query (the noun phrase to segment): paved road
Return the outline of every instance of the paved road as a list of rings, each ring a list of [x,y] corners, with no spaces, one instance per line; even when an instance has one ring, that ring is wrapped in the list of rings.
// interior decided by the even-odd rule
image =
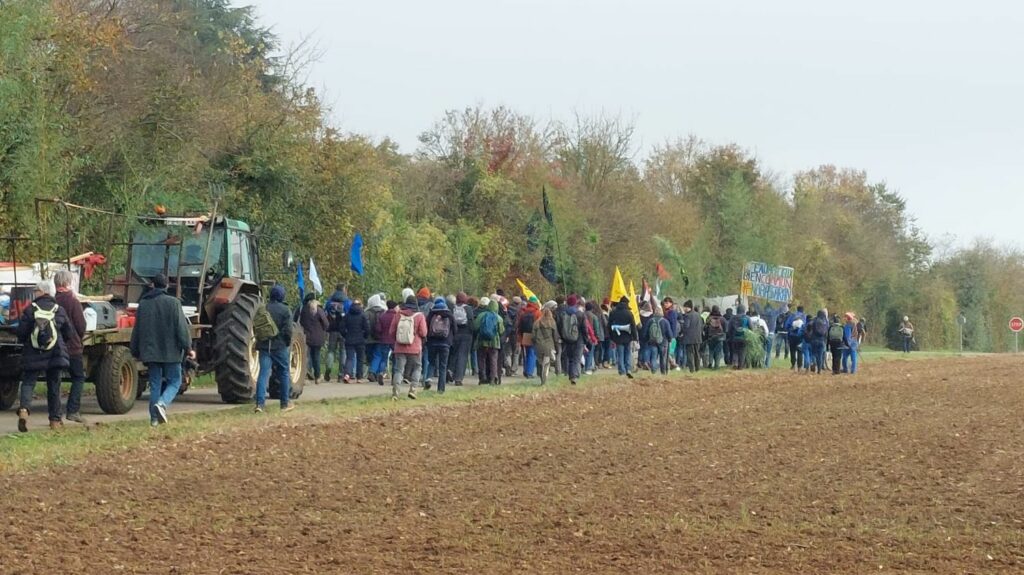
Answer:
[[[324,383],[317,385],[307,382],[299,402],[327,399],[363,397],[390,394],[391,390],[390,383],[383,386],[368,383],[356,384]],[[215,387],[192,389],[177,398],[170,410],[171,418],[176,414],[227,409],[238,407],[222,403]],[[107,423],[130,420],[148,420],[148,392],[135,405],[129,413],[121,415],[110,415],[102,413],[93,394],[82,398],[82,414],[87,420],[88,424]],[[46,429],[48,425],[45,397],[35,397],[33,413],[30,417],[30,430]],[[0,434],[17,433],[16,409],[3,412],[0,412]],[[467,377],[465,383],[469,386],[475,385],[476,377]],[[79,424],[65,421],[65,426],[75,426]],[[517,378],[505,378],[514,382]],[[87,391],[92,384],[87,383],[86,387]],[[268,398],[268,403],[277,402]]]

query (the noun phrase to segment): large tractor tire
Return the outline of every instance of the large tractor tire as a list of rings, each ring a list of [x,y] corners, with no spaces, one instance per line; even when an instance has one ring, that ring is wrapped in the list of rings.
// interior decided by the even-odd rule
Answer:
[[[255,389],[255,382],[258,375],[259,365],[252,328],[254,315],[259,305],[259,297],[253,294],[240,294],[234,302],[218,315],[214,329],[215,374],[218,390],[223,401],[227,403],[245,403],[252,399]]]
[[[299,324],[293,324],[292,338],[289,353],[290,399],[298,399],[303,392],[306,379],[306,374],[308,362],[306,340],[304,332]],[[271,399],[280,399],[280,392],[279,373],[275,370],[268,385],[268,393]]]
[[[104,413],[111,414],[123,414],[129,412],[132,408],[138,395],[139,385],[139,375],[136,363],[127,346],[113,345],[108,347],[101,360],[95,378],[96,396],[99,404]]]
[[[0,381],[0,411],[4,411],[9,409],[15,405],[19,398],[20,388],[20,381],[16,379],[4,379]]]

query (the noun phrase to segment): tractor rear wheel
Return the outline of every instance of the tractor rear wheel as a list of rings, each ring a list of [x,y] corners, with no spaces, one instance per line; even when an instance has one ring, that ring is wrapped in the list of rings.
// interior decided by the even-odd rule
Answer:
[[[291,343],[289,350],[290,399],[298,399],[304,391],[305,377],[308,363],[306,341],[303,329],[298,323],[294,323],[293,327]],[[280,399],[280,384],[279,380],[280,374],[275,370],[268,385],[268,394],[271,399]]]
[[[214,329],[214,344],[217,387],[223,401],[227,403],[245,403],[252,399],[259,367],[253,332],[253,319],[259,303],[259,297],[253,294],[239,294],[236,300],[218,315]]]
[[[139,376],[137,366],[128,348],[122,345],[111,345],[104,353],[95,377],[96,396],[99,404],[104,413],[111,414],[124,414],[131,410],[137,398],[139,386]]]
[[[20,389],[20,381],[16,379],[4,379],[0,381],[0,411],[4,411],[10,409],[18,401]]]

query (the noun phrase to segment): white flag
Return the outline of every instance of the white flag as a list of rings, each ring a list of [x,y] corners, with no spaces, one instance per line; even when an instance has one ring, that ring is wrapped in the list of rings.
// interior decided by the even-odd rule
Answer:
[[[322,294],[323,292],[322,285],[316,268],[312,258],[311,257],[309,267],[309,280],[312,284],[317,294]]]

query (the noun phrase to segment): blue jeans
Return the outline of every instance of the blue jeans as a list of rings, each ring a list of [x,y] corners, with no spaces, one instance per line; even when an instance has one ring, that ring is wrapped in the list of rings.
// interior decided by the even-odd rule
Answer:
[[[765,342],[765,368],[770,368],[771,364],[773,343],[775,339],[775,335],[771,333]]]
[[[585,371],[594,371],[595,356],[596,344],[586,344],[588,345],[587,349],[584,354],[585,362]]]
[[[537,365],[537,360],[535,348],[532,346],[524,346],[524,377],[532,377],[536,375]]]
[[[616,362],[619,375],[625,375],[631,371],[632,355],[630,348],[630,344],[616,344],[615,350]]]
[[[903,353],[910,353],[911,351],[912,337],[903,336]]]
[[[825,366],[825,355],[826,349],[825,340],[812,340],[811,347],[811,353],[813,357],[814,363],[816,365],[818,373],[823,373]]]
[[[360,345],[350,345],[346,344],[346,367],[345,374],[355,379],[362,379],[364,375],[367,352],[367,348],[366,344]]]
[[[182,365],[180,361],[171,363],[147,363],[148,379],[150,389],[149,410],[152,421],[156,421],[156,405],[161,404],[168,409],[176,397],[182,382]],[[166,384],[162,383],[166,377]]]
[[[676,338],[675,357],[675,362],[677,367],[681,369],[687,365],[687,350],[682,338]]]
[[[640,363],[646,365],[651,372],[655,372],[658,358],[658,353],[657,346],[650,344],[643,344],[640,351],[640,357],[639,359]]]
[[[437,389],[438,393],[444,393],[446,388],[447,376],[447,367],[450,350],[450,346],[445,344],[436,344],[427,346],[428,355],[431,359],[432,364],[437,368]]]
[[[431,366],[430,355],[425,346],[421,355],[422,375],[422,379],[424,382],[429,380],[431,376],[430,370]]]
[[[849,344],[849,349],[842,350],[842,370],[851,374],[856,373],[858,364],[859,346],[859,342],[854,341]],[[852,366],[848,367],[848,362],[852,360]]]
[[[376,375],[386,373],[390,356],[393,346],[386,344],[379,343],[374,345],[370,368],[370,373]]]
[[[778,333],[775,337],[775,357],[778,358],[782,354],[784,358],[789,358],[788,334],[784,333]]]
[[[712,369],[718,369],[724,362],[724,339],[720,338],[714,338],[709,341],[709,357],[711,361],[711,365]]]
[[[800,344],[803,356],[803,365],[805,370],[809,370],[813,364],[812,359],[812,351],[811,353],[812,344],[805,340]]]
[[[265,406],[267,388],[271,374],[276,366],[278,372],[280,391],[280,404],[282,408],[287,406],[290,402],[290,378],[289,365],[290,355],[288,347],[273,351],[259,350],[259,374],[257,378],[256,393],[256,404],[261,407]]]

